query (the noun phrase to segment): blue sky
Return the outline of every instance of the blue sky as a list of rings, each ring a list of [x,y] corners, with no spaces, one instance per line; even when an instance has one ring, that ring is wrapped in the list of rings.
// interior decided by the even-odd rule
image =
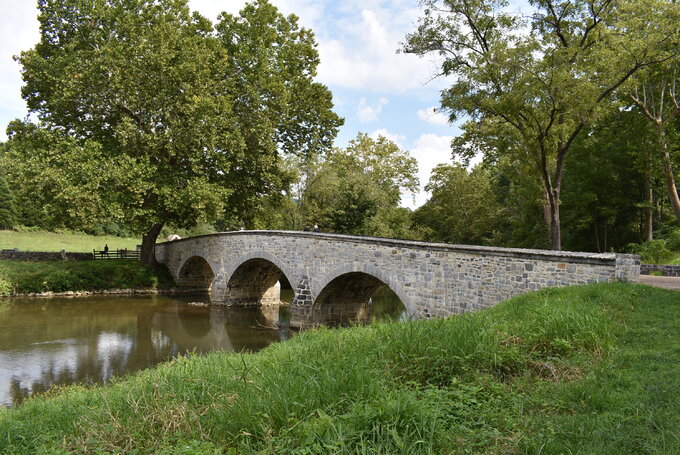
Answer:
[[[418,160],[421,187],[427,183],[432,168],[438,163],[451,162],[450,141],[459,131],[456,126],[448,124],[445,117],[433,109],[439,105],[439,92],[447,85],[447,81],[439,79],[431,80],[436,68],[435,57],[421,58],[396,52],[407,33],[413,30],[420,13],[417,0],[269,0],[285,14],[293,13],[299,16],[302,25],[313,30],[318,41],[321,60],[317,80],[327,85],[333,93],[337,113],[346,119],[335,144],[343,147],[361,131],[373,136],[381,134],[393,140]],[[21,80],[18,64],[12,60],[12,56],[33,46],[39,38],[36,7],[33,1],[0,0],[0,140],[6,140],[5,129],[9,120],[26,117],[27,111],[20,96]],[[214,21],[221,11],[237,13],[246,0],[189,0],[190,7]],[[409,207],[420,206],[428,197],[422,190],[416,195],[415,204],[411,197],[404,197],[402,204]]]

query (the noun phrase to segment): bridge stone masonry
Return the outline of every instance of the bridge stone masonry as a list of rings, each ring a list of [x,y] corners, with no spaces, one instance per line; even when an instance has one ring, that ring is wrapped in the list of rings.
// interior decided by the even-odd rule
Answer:
[[[213,234],[156,244],[156,259],[167,266],[179,286],[209,292],[212,303],[245,306],[260,306],[279,302],[279,282],[289,282],[294,292],[291,308],[291,325],[339,324],[370,318],[372,293],[385,284],[399,297],[409,315],[415,318],[443,317],[485,308],[522,293],[547,287],[618,281],[639,281],[640,256],[614,253],[588,253],[516,249],[432,243],[320,233],[279,231],[240,231]]]

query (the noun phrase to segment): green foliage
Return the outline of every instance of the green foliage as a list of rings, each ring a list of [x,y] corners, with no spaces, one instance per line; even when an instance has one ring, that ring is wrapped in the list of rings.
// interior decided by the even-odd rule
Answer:
[[[381,453],[385,454],[480,453],[676,453],[680,448],[678,404],[674,394],[680,384],[678,339],[670,335],[680,330],[676,292],[620,283],[548,290],[516,298],[485,311],[441,320],[383,324],[361,327],[307,331],[285,343],[273,345],[257,354],[214,353],[204,356],[181,357],[159,367],[97,388],[68,387],[55,396],[30,399],[15,410],[0,410],[0,450],[4,453],[37,453],[44,447],[69,453],[131,452],[140,446],[153,453],[251,453],[268,454]]]
[[[6,168],[8,180],[15,190],[21,223],[30,226],[39,226],[45,229],[55,229],[59,228],[76,229],[91,228],[103,219],[113,216],[112,207],[106,207],[100,188],[106,185],[114,172],[110,162],[106,160],[98,143],[88,140],[81,144],[59,131],[40,128],[30,123],[16,120],[10,123],[7,129],[9,137],[2,163]]]
[[[544,218],[545,214],[542,202],[541,190],[534,180],[525,178],[529,172],[527,164],[518,159],[510,157],[502,157],[492,165],[485,163],[492,177],[495,199],[502,208],[498,224],[500,233],[498,245],[505,246],[546,249],[550,246],[549,239],[544,227]]]
[[[10,229],[17,223],[16,214],[16,208],[12,190],[10,188],[4,176],[1,172],[2,168],[0,165],[0,229]]]
[[[247,5],[237,17],[224,13],[215,28],[210,21],[190,11],[185,0],[129,0],[91,3],[46,0],[40,2],[41,42],[19,56],[25,83],[22,92],[30,110],[41,117],[40,128],[17,124],[17,129],[32,129],[37,135],[57,138],[21,171],[36,178],[36,186],[51,184],[45,173],[59,182],[53,194],[45,191],[49,210],[64,214],[62,222],[67,222],[70,208],[83,207],[73,223],[80,225],[98,214],[122,221],[134,231],[145,235],[143,257],[151,258],[149,251],[164,223],[187,229],[202,221],[215,221],[226,209],[248,218],[262,195],[278,194],[290,185],[291,176],[281,169],[280,151],[314,156],[328,148],[342,122],[332,111],[331,95],[326,87],[313,81],[319,59],[311,31],[299,27],[295,16],[285,17],[265,0]],[[32,139],[17,135],[14,148],[20,150],[14,162],[30,155],[34,145]],[[73,175],[69,175],[61,161],[76,163]],[[69,155],[62,159],[61,143],[67,149]],[[58,162],[52,167],[51,156]],[[38,201],[35,208],[46,206]]]
[[[647,125],[639,121],[635,113],[628,111],[615,111],[606,117],[600,126],[590,129],[587,135],[580,136],[574,143],[571,153],[572,159],[566,163],[564,182],[565,188],[561,209],[564,229],[564,244],[569,250],[606,252],[611,250],[622,251],[627,244],[641,241],[645,211],[649,206],[649,201],[645,201],[647,162],[642,151],[649,150],[655,140]],[[663,194],[661,184],[652,182],[655,194]]]
[[[671,251],[676,252],[680,252],[680,229],[674,229],[666,238],[666,247]]]
[[[344,151],[336,151],[327,158],[337,169],[342,169],[347,174],[354,172],[363,172],[381,189],[387,199],[388,204],[395,205],[400,201],[402,193],[407,193],[415,194],[419,186],[417,161],[406,151],[402,151],[397,144],[383,136],[373,139],[366,134],[360,132],[355,139],[351,140]]]
[[[316,42],[312,30],[299,27],[298,18],[294,15],[285,17],[266,0],[256,0],[244,6],[238,15],[223,13],[215,27],[218,38],[227,52],[234,83],[235,107],[247,147],[254,153],[258,147],[276,148],[277,144],[284,153],[310,158],[331,149],[338,127],[344,122],[332,111],[332,95],[325,86],[313,81],[319,61]]]
[[[326,231],[359,235],[366,234],[366,223],[376,214],[384,195],[369,176],[363,173],[349,172],[331,166],[321,170],[317,175],[313,183],[309,185],[305,194],[305,202],[306,219],[311,220],[308,224],[318,224]]]
[[[501,207],[496,201],[490,173],[482,166],[478,166],[469,172],[460,164],[448,165],[440,164],[433,171],[426,189],[431,193],[431,198],[415,212],[413,217],[415,225],[429,229],[426,235],[427,240],[464,244],[492,244],[497,242],[498,228],[501,218]]]
[[[0,295],[8,295],[20,293],[29,293],[79,291],[92,291],[118,288],[123,289],[170,287],[173,282],[167,271],[142,265],[134,261],[64,261],[52,262],[48,261],[34,262],[0,260]]]
[[[680,224],[680,203],[675,176],[674,163],[672,158],[671,141],[673,134],[673,126],[680,113],[680,98],[676,90],[680,68],[680,58],[668,58],[660,65],[655,65],[637,73],[628,84],[625,94],[629,102],[635,106],[634,112],[638,113],[639,117],[644,118],[655,134],[655,142],[650,148],[654,150],[654,155],[660,165],[656,167],[663,172],[667,192],[666,196],[674,212],[676,225]],[[665,50],[676,52],[678,44],[673,40],[663,43]]]
[[[421,228],[413,225],[412,218],[413,214],[409,208],[390,206],[388,207],[380,207],[372,218],[369,219],[366,225],[366,234],[372,236],[386,238],[421,240],[425,238],[424,234]]]
[[[492,159],[506,155],[524,163],[541,189],[551,248],[561,249],[560,214],[559,210],[564,166],[574,140],[586,126],[600,119],[610,104],[612,93],[641,68],[677,57],[678,30],[676,25],[680,12],[676,4],[664,0],[605,2],[594,7],[592,2],[582,0],[567,2],[540,1],[532,4],[535,12],[528,17],[509,12],[503,0],[444,1],[427,0],[420,3],[424,8],[417,30],[408,36],[403,51],[423,55],[434,53],[440,57],[440,76],[455,76],[452,86],[442,92],[442,107],[453,120],[463,115],[470,119],[462,126],[465,134],[455,141],[453,152],[468,159],[480,152]]]
[[[300,206],[306,225],[318,224],[324,231],[360,235],[382,235],[390,237],[408,237],[404,211],[398,210],[398,205],[402,192],[414,192],[418,185],[416,160],[403,151],[393,142],[381,136],[377,139],[373,139],[360,132],[346,149],[336,149],[306,177]]]
[[[664,262],[663,260],[671,254],[666,244],[666,241],[662,239],[648,241],[640,244],[633,244],[629,245],[629,251],[634,254],[639,254],[643,263],[660,264]]]
[[[13,292],[12,284],[4,275],[0,275],[0,296],[7,296],[12,294]]]

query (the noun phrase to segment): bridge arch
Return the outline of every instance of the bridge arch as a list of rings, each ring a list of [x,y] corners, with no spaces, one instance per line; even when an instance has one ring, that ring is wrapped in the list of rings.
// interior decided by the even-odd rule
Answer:
[[[176,281],[177,287],[195,289],[198,291],[210,292],[215,277],[214,268],[206,259],[199,255],[195,255],[190,257],[180,266]]]
[[[286,272],[286,267],[282,261],[272,254],[264,252],[254,252],[243,256],[232,262],[232,268],[226,271],[225,276],[227,282],[223,299],[225,304],[234,305],[251,305],[274,304],[280,303],[280,288],[277,283],[289,283],[293,286],[294,282]]]
[[[399,284],[376,268],[367,265],[355,266],[349,265],[337,269],[328,275],[315,287],[318,292],[314,293],[314,302],[311,318],[322,320],[326,323],[343,323],[353,319],[361,319],[365,316],[370,316],[371,311],[368,305],[369,301],[378,289],[385,286],[395,293],[404,306],[408,314],[413,314],[414,310],[411,300]]]

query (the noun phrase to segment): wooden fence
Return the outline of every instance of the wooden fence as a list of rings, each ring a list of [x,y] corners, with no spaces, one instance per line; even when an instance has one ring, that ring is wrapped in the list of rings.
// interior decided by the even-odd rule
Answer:
[[[118,250],[101,251],[93,250],[93,259],[98,260],[140,260],[141,255],[141,251],[138,249],[134,250],[122,249],[116,249]]]

